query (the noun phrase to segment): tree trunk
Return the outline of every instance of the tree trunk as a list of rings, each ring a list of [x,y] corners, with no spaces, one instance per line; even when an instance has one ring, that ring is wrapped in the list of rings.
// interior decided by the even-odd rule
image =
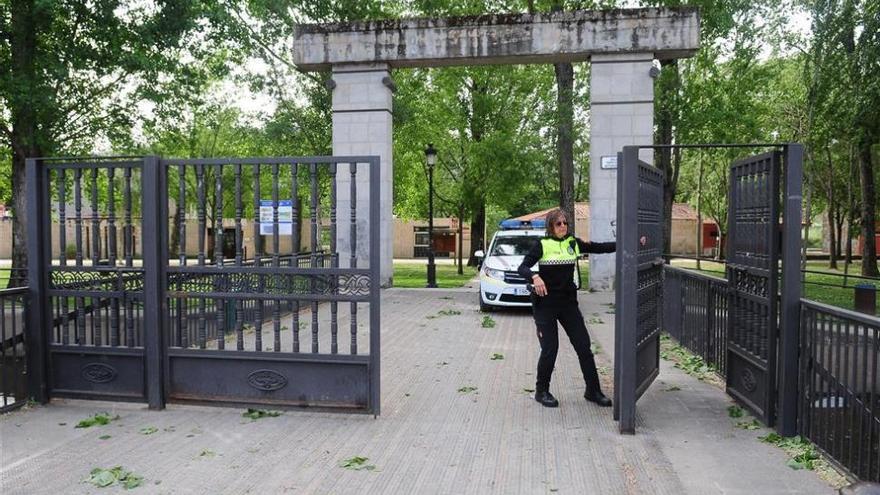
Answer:
[[[169,246],[169,252],[168,254],[170,258],[177,258],[180,253],[180,233],[179,231],[181,223],[184,221],[183,214],[179,201],[176,201],[174,214],[173,217],[173,226],[170,233]]]
[[[573,67],[571,63],[554,64],[557,87],[557,149],[559,168],[559,187],[560,195],[559,200],[560,208],[567,212],[571,221],[570,230],[574,235],[576,222],[575,216],[574,195],[575,191],[574,176],[573,151]]]
[[[834,192],[834,175],[833,162],[830,149],[826,144],[825,148],[827,159],[828,181],[826,185],[826,195],[828,203],[827,223],[829,234],[829,263],[828,267],[831,269],[837,269],[837,260],[839,256],[837,239],[835,229],[835,219],[838,208]]]
[[[838,205],[836,212],[835,224],[836,232],[836,254],[839,261],[843,256],[843,226],[846,216],[843,210],[842,206]]]
[[[463,272],[463,268],[462,264],[463,258],[463,207],[460,206],[458,212],[458,233],[457,231],[458,243],[457,256],[458,260],[457,267],[457,273],[462,276]]]
[[[808,180],[806,184],[806,194],[805,203],[806,207],[803,230],[803,239],[801,253],[801,270],[806,270],[807,253],[807,249],[809,242],[809,238],[812,215],[812,204],[811,200],[812,196],[812,181]],[[806,274],[802,272],[802,281]]]
[[[837,262],[838,254],[836,250],[838,245],[836,237],[835,220],[834,222],[835,212],[833,206],[829,206],[826,219],[829,236],[829,261],[828,268],[833,269],[837,269]]]
[[[696,239],[696,266],[697,270],[701,270],[701,260],[703,253],[703,244],[702,240],[703,236],[703,220],[701,207],[703,174],[703,168],[702,153],[701,155],[699,165],[699,173],[697,191],[697,203],[696,208],[697,212]]]
[[[474,254],[477,250],[482,250],[483,248],[485,233],[485,225],[486,207],[485,202],[481,202],[479,206],[476,210],[471,223],[471,245],[470,254],[468,262],[468,266],[477,266],[479,261]]]
[[[871,151],[872,140],[866,135],[861,138],[859,145],[859,165],[861,182],[862,204],[862,234],[864,238],[862,257],[862,264],[861,275],[866,276],[879,276],[877,262],[875,233],[876,229],[876,193],[874,181],[874,172],[872,166],[872,155]]]
[[[655,109],[656,130],[655,142],[660,145],[668,145],[674,143],[674,132],[677,121],[677,99],[681,84],[677,60],[663,62],[664,68],[660,76],[660,82],[657,86],[657,95]],[[671,213],[677,187],[680,163],[680,151],[676,150],[676,156],[674,160],[671,148],[664,148],[656,151],[655,158],[658,168],[665,173],[664,190],[664,202],[663,206],[665,217],[663,228],[663,244],[664,254],[671,253],[671,228],[672,222]]]
[[[13,237],[12,270],[7,287],[18,287],[26,284],[27,254],[27,226],[29,221],[26,203],[25,163],[27,158],[42,156],[40,133],[41,129],[38,123],[38,107],[33,96],[38,94],[37,72],[35,63],[37,51],[37,21],[38,15],[33,0],[13,1],[11,7],[11,65],[10,69],[17,83],[15,87],[9,88],[9,109],[11,116],[12,174]],[[44,219],[30,219],[32,221],[41,221]]]

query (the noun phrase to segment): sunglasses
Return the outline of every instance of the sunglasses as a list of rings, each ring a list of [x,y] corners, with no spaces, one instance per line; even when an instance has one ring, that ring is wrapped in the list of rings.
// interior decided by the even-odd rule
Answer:
[[[557,226],[568,226],[567,221],[556,221],[554,225]]]

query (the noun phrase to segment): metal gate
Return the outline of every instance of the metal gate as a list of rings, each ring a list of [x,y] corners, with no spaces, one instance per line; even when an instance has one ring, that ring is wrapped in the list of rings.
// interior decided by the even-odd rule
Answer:
[[[378,158],[374,157],[320,157],[202,160],[168,160],[145,158],[28,160],[29,230],[30,291],[37,306],[29,313],[35,382],[46,387],[35,392],[35,398],[72,397],[143,401],[161,409],[166,400],[219,403],[350,408],[379,414]],[[369,174],[370,191],[357,191],[357,174]],[[337,192],[344,187],[349,198],[345,211],[339,211]],[[357,202],[357,194],[368,195],[369,201]],[[357,265],[365,257],[370,266]]]
[[[619,421],[619,428],[622,433],[635,433],[635,403],[658,375],[662,309],[663,231],[664,218],[663,205],[663,193],[664,175],[662,171],[640,160],[637,147],[625,147],[618,156],[617,227],[618,250],[616,260],[615,365],[615,385],[614,418]]]
[[[768,426],[773,424],[775,403],[778,318],[779,251],[781,231],[779,222],[781,153],[774,151],[734,162],[730,169],[730,191],[728,211],[727,262],[726,268],[729,291],[727,378],[727,390],[731,395],[748,408]]]

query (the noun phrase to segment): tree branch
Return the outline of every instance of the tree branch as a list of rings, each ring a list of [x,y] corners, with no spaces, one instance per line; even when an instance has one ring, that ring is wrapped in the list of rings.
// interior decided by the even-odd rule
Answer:
[[[274,59],[291,69],[296,71],[315,82],[319,84],[321,83],[320,77],[311,73],[304,71],[297,66],[281,56],[253,29],[248,21],[243,18],[241,13],[236,6],[237,2],[231,2],[231,9],[236,17],[249,33],[252,40]]]

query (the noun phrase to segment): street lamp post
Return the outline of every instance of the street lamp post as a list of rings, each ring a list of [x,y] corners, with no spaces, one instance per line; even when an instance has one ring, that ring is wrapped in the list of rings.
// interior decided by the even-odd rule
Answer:
[[[433,171],[436,160],[437,153],[431,142],[424,151],[428,168],[429,188],[429,224],[428,229],[429,243],[427,273],[427,288],[437,288],[436,279],[436,269],[434,255],[433,217]]]

